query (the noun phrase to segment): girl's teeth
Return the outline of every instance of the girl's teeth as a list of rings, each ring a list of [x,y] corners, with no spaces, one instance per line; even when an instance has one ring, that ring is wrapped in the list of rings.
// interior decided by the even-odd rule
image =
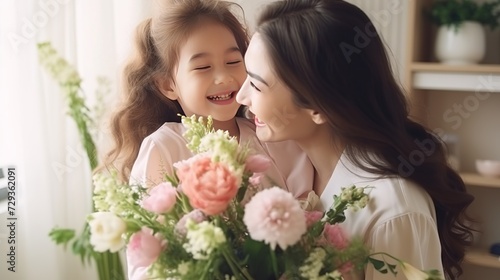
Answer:
[[[226,100],[231,98],[232,93],[229,93],[229,94],[218,96],[212,96],[208,97],[209,99],[214,100]]]

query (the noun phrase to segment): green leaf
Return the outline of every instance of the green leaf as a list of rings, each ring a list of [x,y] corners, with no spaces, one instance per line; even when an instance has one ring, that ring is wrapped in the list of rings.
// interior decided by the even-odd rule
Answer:
[[[274,276],[272,264],[271,254],[269,245],[262,242],[253,240],[249,238],[245,241],[244,246],[244,253],[248,256],[247,263],[250,271],[255,272],[251,275],[256,279],[273,279]],[[254,268],[259,268],[257,269],[251,269]]]
[[[239,188],[237,193],[236,198],[238,202],[242,201],[247,191],[248,187],[247,186],[243,186]]]
[[[395,276],[397,273],[397,265],[389,264],[387,264],[389,268],[389,269]]]
[[[386,274],[388,272],[387,269],[383,269],[386,265],[384,261],[382,261],[369,257],[368,259],[371,264],[373,265],[376,270],[384,274]]]
[[[481,3],[477,3],[470,0],[435,0],[430,9],[426,13],[429,19],[438,26],[444,25],[452,27],[456,29],[465,21],[476,21],[483,25],[488,26],[492,29],[495,29],[499,24],[500,16],[500,12],[497,11],[500,6],[500,0]]]
[[[49,237],[57,244],[63,244],[65,249],[69,241],[71,241],[75,236],[75,230],[71,229],[67,229],[53,228],[49,233]]]

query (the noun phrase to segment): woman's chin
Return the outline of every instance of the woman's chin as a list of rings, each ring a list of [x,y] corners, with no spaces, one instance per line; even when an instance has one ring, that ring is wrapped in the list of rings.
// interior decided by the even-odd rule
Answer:
[[[288,139],[282,139],[277,135],[271,132],[267,126],[259,126],[257,127],[256,128],[256,134],[260,141],[263,142],[275,142],[287,140]]]

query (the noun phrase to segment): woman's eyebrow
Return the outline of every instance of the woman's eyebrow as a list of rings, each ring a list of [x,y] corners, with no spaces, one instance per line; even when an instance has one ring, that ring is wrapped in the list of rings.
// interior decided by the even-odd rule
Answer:
[[[269,87],[269,84],[260,76],[256,74],[249,71],[247,71],[247,74],[251,77],[257,80],[258,80],[264,84]]]

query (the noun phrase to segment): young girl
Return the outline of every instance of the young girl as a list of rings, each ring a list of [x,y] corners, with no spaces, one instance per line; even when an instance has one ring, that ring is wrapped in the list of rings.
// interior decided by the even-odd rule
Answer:
[[[241,105],[236,102],[235,97],[246,77],[243,57],[248,45],[248,37],[245,29],[230,10],[234,3],[212,0],[181,0],[177,1],[162,1],[166,5],[155,8],[156,15],[142,23],[138,28],[137,41],[138,55],[125,68],[126,101],[114,118],[112,128],[117,147],[108,155],[106,164],[118,166],[124,180],[130,177],[130,183],[138,183],[151,187],[161,182],[165,173],[173,175],[172,163],[184,160],[194,155],[186,148],[187,141],[181,136],[185,130],[177,114],[213,117],[215,129],[223,129],[239,139],[240,143],[249,142],[255,153],[268,155],[273,161],[266,174],[276,185],[286,188],[298,197],[312,189],[313,168],[306,156],[297,145],[291,142],[261,144],[255,134],[255,125],[247,119],[235,116],[242,116]],[[148,268],[134,263],[128,258],[129,279],[145,279]],[[282,117],[281,121],[288,121]]]
[[[464,257],[464,250],[472,238],[465,211],[474,199],[466,191],[463,181],[447,164],[442,142],[424,127],[410,119],[404,94],[393,77],[382,41],[369,18],[356,6],[340,0],[289,0],[275,2],[264,8],[258,22],[257,30],[250,43],[245,59],[248,76],[236,98],[256,116],[258,138],[264,141],[296,140],[307,153],[315,168],[314,190],[320,197],[322,210],[329,208],[333,201],[333,194],[340,194],[340,188],[354,184],[358,186],[372,186],[368,207],[349,215],[343,226],[349,236],[359,236],[375,252],[387,252],[424,270],[439,269],[449,279],[455,279],[462,273],[461,264]],[[289,114],[295,117],[287,127],[277,127],[270,121],[275,106],[289,107]],[[402,273],[393,278],[368,268],[365,272],[365,279],[406,279]],[[370,41],[362,46],[358,44],[359,32],[367,32]]]

